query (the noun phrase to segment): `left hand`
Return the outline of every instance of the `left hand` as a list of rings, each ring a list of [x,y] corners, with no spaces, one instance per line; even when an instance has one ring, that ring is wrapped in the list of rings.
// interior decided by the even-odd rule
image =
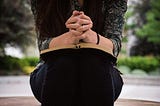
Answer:
[[[97,42],[97,36],[96,32],[91,29],[93,27],[93,23],[91,19],[89,18],[91,17],[89,17],[82,12],[82,16],[81,14],[80,19],[84,20],[88,20],[90,22],[87,24],[81,24],[83,23],[80,23],[84,21],[80,21],[79,23],[81,26],[80,27],[76,29],[76,31],[83,32],[80,36],[82,36],[83,40],[82,38],[83,42],[88,43],[92,43],[96,44]]]
[[[97,33],[91,29],[89,29],[86,31],[81,35],[79,36],[82,36],[83,40],[82,38],[83,42],[88,43],[92,43],[96,44],[97,42]]]
[[[78,25],[79,23],[79,27],[75,28],[76,27],[72,28],[74,27],[70,25],[69,24],[67,28],[71,29],[69,30],[73,29],[74,29],[74,31],[72,30],[74,34],[75,33],[77,36],[78,38],[78,36],[84,41],[82,42],[91,43],[95,43],[96,45],[97,41],[97,36],[96,32],[94,32],[91,28],[93,27],[93,23],[91,19],[90,20],[90,16],[89,18],[88,16],[83,13],[85,12],[80,12],[79,19],[77,22]],[[79,35],[76,34],[79,32]]]

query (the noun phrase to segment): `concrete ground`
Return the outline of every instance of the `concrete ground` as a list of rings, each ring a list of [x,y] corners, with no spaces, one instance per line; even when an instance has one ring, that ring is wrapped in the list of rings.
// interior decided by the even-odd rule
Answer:
[[[145,77],[131,76],[123,76],[124,82],[125,83],[123,87],[122,92],[120,96],[118,101],[115,104],[115,106],[160,106],[160,77],[153,77],[149,76]],[[38,106],[40,105],[34,98],[29,85],[29,76],[11,76],[5,77],[7,76],[1,76],[0,79],[0,106]]]
[[[34,97],[8,97],[4,98],[0,97],[0,106],[38,106],[42,105],[38,102],[37,101]],[[145,101],[139,100],[122,99],[121,99],[119,99],[115,102],[115,106],[160,106],[160,103],[158,102]]]

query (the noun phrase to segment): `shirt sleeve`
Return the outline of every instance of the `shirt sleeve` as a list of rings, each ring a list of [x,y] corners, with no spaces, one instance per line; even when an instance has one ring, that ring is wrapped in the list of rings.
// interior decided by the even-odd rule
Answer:
[[[103,5],[107,6],[104,8],[106,9],[105,12],[105,19],[104,32],[104,36],[110,39],[113,43],[114,47],[113,52],[114,56],[116,56],[117,57],[121,49],[122,33],[124,21],[124,15],[127,10],[127,0],[124,0],[112,1],[115,2],[110,5],[108,5],[110,0],[106,0],[105,4]]]
[[[37,30],[36,29],[38,42],[39,51],[41,51],[49,48],[49,44],[52,39],[51,37],[46,37],[40,38],[39,35],[39,31]],[[36,9],[38,4],[37,5],[37,0],[31,0],[31,9],[35,19],[36,21],[37,13]]]
[[[50,37],[46,37],[39,39],[38,37],[38,43],[39,51],[41,51],[49,48],[49,43],[51,42],[52,38]]]

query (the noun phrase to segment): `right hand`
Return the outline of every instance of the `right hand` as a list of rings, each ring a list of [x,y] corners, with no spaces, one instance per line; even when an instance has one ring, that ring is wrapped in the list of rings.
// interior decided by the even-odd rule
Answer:
[[[49,45],[49,48],[52,48],[58,46],[62,46],[74,44],[78,44],[79,42],[80,37],[79,39],[76,35],[80,35],[81,33],[77,31],[72,30],[74,29],[69,29],[69,31],[59,36],[52,39]],[[65,24],[66,26],[70,24],[70,25],[76,27],[74,28],[79,27],[79,25],[75,23],[78,21],[78,17],[76,17],[80,14],[79,13],[78,11],[74,11],[72,15],[67,21]]]
[[[72,34],[72,32],[68,31],[70,32],[67,32],[59,36],[52,39],[49,45],[49,48],[51,48],[59,46],[64,46],[68,45],[77,44],[79,43],[79,39]]]
[[[73,13],[71,17],[69,18],[65,24],[67,28],[68,28],[71,33],[77,37],[77,39],[82,40],[86,38],[86,36],[84,36],[84,33],[92,28],[93,26],[92,20],[88,16],[84,14],[85,13],[81,11],[81,12],[75,10],[74,12],[73,10]]]
[[[66,26],[69,30],[69,31],[59,36],[52,39],[49,45],[49,48],[52,48],[58,46],[62,46],[74,44],[78,44],[81,39],[84,39],[84,36],[79,36],[83,34],[83,31],[78,31],[77,29],[81,27],[82,25],[80,24],[86,24],[84,25],[91,24],[90,21],[91,20],[82,19],[84,20],[80,19],[80,17],[83,13],[84,16],[84,13],[82,12],[77,11],[73,11],[73,13],[71,17],[67,20],[65,24]],[[79,25],[79,20],[81,20],[80,23]]]

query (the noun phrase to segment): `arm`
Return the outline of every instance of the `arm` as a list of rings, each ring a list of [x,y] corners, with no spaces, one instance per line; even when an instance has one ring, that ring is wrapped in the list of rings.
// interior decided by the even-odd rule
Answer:
[[[38,46],[38,47],[40,51],[48,48],[49,46],[49,44],[52,38],[46,38],[48,37],[40,38],[39,37],[39,32],[40,31],[36,30],[37,34]],[[30,0],[31,4],[31,10],[34,16],[34,17],[36,21],[37,13],[36,9],[37,7],[37,0]]]
[[[125,0],[113,1],[115,2],[111,5],[108,5],[108,0],[107,0],[104,5],[106,6],[105,9],[106,10],[105,13],[106,16],[105,19],[104,34],[101,36],[100,34],[100,40],[99,45],[103,46],[105,47],[106,45],[111,48],[112,51],[113,49],[113,55],[117,57],[119,53],[121,48],[122,32],[124,21],[124,15],[127,9],[127,1]],[[96,32],[95,32],[90,28],[93,27],[88,25],[90,24],[83,26],[81,26],[78,28],[75,29],[80,32],[86,32],[79,36],[81,36],[83,37],[83,41],[87,43],[92,43],[96,44],[97,40],[97,36]],[[81,19],[91,20],[82,16]],[[70,29],[72,28],[71,26]],[[87,29],[89,30],[86,30]]]
[[[56,47],[69,45],[78,44],[80,39],[82,39],[82,37],[80,36],[76,36],[81,34],[81,32],[76,31],[73,29],[72,29],[67,32],[60,35],[56,37],[44,37],[38,38],[38,44],[40,51],[45,49],[52,48]],[[78,16],[79,12],[78,11],[74,11],[71,17],[67,20],[66,25],[70,25],[75,27],[79,27],[79,25],[75,23],[78,21]]]
[[[37,30],[36,29],[37,34],[38,46],[40,51],[50,48],[61,45],[74,44],[77,42],[79,42],[79,39],[81,39],[79,36],[79,38],[75,36],[72,32],[72,30],[65,33],[61,35],[60,35],[57,37],[51,38],[53,37],[39,37],[40,32]],[[36,9],[37,5],[37,0],[30,0],[31,2],[31,9],[35,19],[36,21],[37,13]],[[72,22],[77,21],[73,19],[75,18],[75,16],[73,16],[77,14],[77,12],[75,12],[74,15],[72,15],[70,18],[71,22],[73,20],[75,21]]]
[[[40,32],[36,31],[37,32],[38,46],[40,51],[48,48],[49,46],[49,44],[52,38],[49,38],[45,37],[40,39],[39,37],[39,33]],[[35,19],[36,21],[37,13],[36,9],[37,5],[37,0],[30,0],[31,4],[31,9]]]
[[[53,38],[44,37],[46,38],[40,38],[42,39],[38,38],[38,46],[40,51],[44,50],[49,48],[49,45],[52,39]]]
[[[117,3],[115,0],[115,3],[112,3],[114,4],[107,7],[106,6],[106,10],[105,15],[106,15],[105,19],[104,34],[105,37],[110,39],[112,41],[113,45],[113,52],[115,56],[118,56],[119,53],[121,48],[122,33],[124,21],[124,15],[127,9],[127,0],[119,0]],[[105,5],[107,5],[106,3]]]

